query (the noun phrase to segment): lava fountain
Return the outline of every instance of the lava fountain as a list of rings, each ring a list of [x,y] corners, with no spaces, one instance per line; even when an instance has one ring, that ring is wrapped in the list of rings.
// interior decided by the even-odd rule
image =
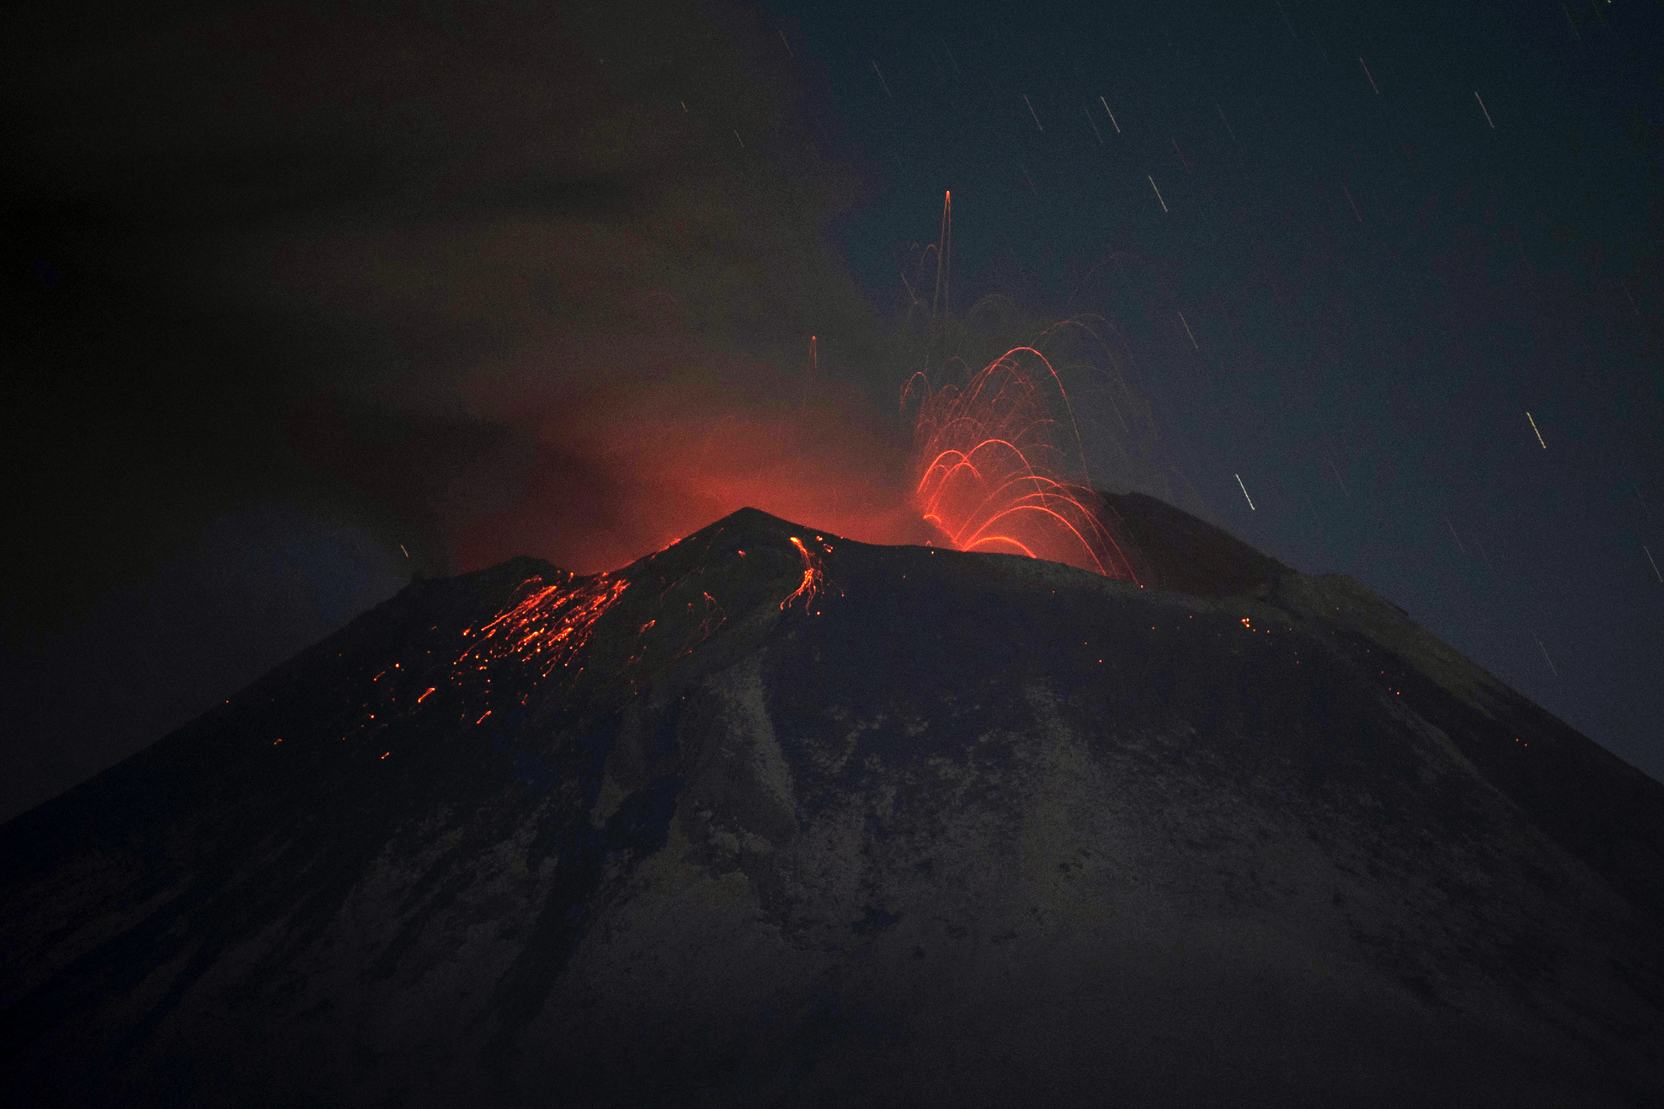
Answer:
[[[1014,346],[972,375],[965,360],[949,354],[952,200],[950,191],[944,195],[940,239],[924,253],[934,254],[935,276],[925,354],[927,371],[914,373],[902,391],[902,412],[912,414],[914,437],[913,507],[956,549],[998,551],[1061,562],[1141,585],[1127,545],[1116,537],[1114,511],[1091,487],[1077,421],[1060,375],[1042,351],[1032,346]]]
[[[1052,364],[1035,347],[1015,347],[963,381],[932,384],[928,374],[915,374],[902,394],[904,410],[913,410],[915,442],[914,498],[917,509],[958,550],[1000,551],[1056,561],[1137,583],[1139,579],[1124,547],[1112,531],[1112,514],[1102,498],[1092,490],[1067,394]]]

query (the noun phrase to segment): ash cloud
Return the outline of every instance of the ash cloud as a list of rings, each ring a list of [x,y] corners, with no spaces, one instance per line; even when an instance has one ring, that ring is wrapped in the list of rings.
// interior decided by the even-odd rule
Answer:
[[[10,483],[34,541],[9,553],[5,651],[29,659],[43,698],[76,684],[74,652],[89,633],[117,646],[101,664],[119,668],[157,643],[137,617],[163,568],[207,534],[256,566],[272,535],[236,521],[293,517],[371,537],[385,559],[339,563],[328,544],[313,545],[319,581],[347,576],[375,592],[409,567],[447,573],[530,552],[589,571],[622,564],[744,503],[873,541],[919,538],[899,511],[905,434],[878,402],[894,395],[876,316],[822,235],[865,194],[804,103],[826,96],[824,76],[784,50],[775,28],[736,8],[647,3],[583,12],[471,4],[433,16],[392,4],[330,14],[292,4],[174,8],[142,15],[87,6],[36,13],[11,38],[3,96],[15,141],[5,158],[14,226],[8,270],[23,312],[13,326]],[[305,643],[251,621],[168,646],[164,665],[189,671],[233,641],[251,677]],[[157,738],[154,712],[143,730],[118,728],[77,757],[78,775]],[[12,761],[70,741],[44,723],[5,754]],[[182,610],[222,603],[211,589],[171,585],[168,604]],[[5,800],[1,817],[74,783],[70,777]],[[821,337],[818,382],[805,389],[808,335]],[[163,713],[176,724],[207,705]]]

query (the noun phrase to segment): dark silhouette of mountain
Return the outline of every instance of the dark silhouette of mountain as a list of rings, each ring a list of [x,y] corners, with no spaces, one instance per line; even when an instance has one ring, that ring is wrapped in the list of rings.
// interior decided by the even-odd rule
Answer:
[[[1514,693],[1347,577],[1301,575],[1159,501],[1110,498],[1165,589],[1140,587],[1021,557],[862,546],[747,509],[615,574],[582,579],[530,558],[450,580],[420,581],[193,724],[0,830],[0,1088],[12,1105],[1660,1105],[1664,1100],[1664,788]]]
[[[1208,597],[1248,594],[1263,597],[1283,578],[1293,571],[1226,532],[1156,498],[1136,492],[1122,494],[1100,491],[1122,533],[1134,543],[1142,565],[1154,580],[1143,584]]]

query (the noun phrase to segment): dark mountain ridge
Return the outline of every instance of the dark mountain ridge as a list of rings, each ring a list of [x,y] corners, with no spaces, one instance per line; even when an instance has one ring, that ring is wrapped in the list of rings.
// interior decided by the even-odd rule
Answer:
[[[533,558],[410,587],[196,722],[0,830],[0,1083],[11,1104],[1215,1104],[1664,1105],[1664,789],[1471,664],[1349,578],[1301,575],[1159,501],[1109,498],[1164,588],[1146,588],[1017,557],[861,545],[746,509],[616,573],[581,579]]]

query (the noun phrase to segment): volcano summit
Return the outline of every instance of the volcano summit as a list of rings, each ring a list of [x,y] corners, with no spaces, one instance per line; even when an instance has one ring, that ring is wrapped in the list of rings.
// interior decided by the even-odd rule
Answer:
[[[0,830],[0,1090],[12,1105],[1636,1105],[1664,1103],[1664,789],[1499,683],[1347,577],[1301,575],[1158,501],[1110,498],[1158,581],[1152,589],[1018,556],[860,545],[746,509],[618,572],[584,579],[528,558],[455,579],[418,582],[191,725]]]

